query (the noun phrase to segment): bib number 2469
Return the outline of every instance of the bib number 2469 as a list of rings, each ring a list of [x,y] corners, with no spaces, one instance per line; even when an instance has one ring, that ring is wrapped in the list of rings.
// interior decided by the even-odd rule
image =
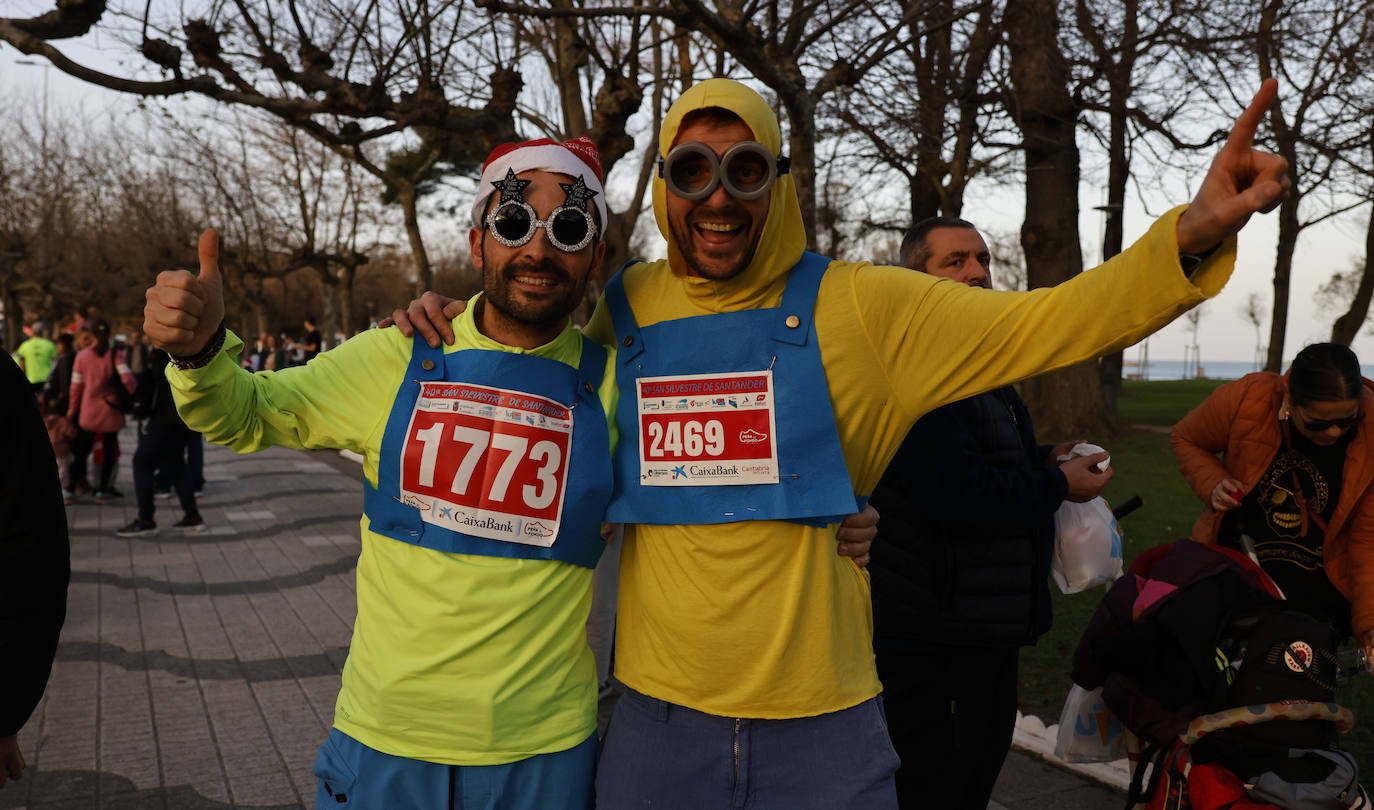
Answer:
[[[667,422],[649,421],[646,425],[646,433],[649,445],[648,454],[651,458],[721,456],[725,450],[725,428],[719,420],[710,419],[705,421],[689,420],[684,422],[672,421]]]

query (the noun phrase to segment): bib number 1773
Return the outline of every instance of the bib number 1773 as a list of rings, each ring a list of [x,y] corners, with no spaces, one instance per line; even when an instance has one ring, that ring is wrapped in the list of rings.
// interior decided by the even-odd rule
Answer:
[[[420,509],[424,521],[468,534],[534,545],[551,545],[557,530],[565,488],[572,429],[571,412],[554,401],[521,393],[455,383],[425,383],[408,428],[402,463],[402,501]]]

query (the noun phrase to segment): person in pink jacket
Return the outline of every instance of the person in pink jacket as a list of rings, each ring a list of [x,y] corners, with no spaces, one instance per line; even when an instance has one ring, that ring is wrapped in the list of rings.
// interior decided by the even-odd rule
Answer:
[[[102,443],[102,457],[99,481],[94,494],[95,503],[122,496],[113,486],[118,456],[118,433],[125,423],[124,414],[115,407],[115,386],[123,385],[130,394],[135,390],[136,381],[122,352],[109,347],[109,325],[101,320],[94,327],[95,343],[80,351],[74,362],[67,418],[78,426],[78,435],[72,443],[72,458],[70,478],[73,487],[87,480],[87,459],[98,436]],[[72,498],[75,492],[67,491],[66,496]]]

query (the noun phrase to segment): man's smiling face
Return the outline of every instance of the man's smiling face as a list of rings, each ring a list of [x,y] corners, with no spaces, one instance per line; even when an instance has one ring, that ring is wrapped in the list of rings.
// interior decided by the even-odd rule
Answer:
[[[532,348],[550,340],[560,332],[568,317],[581,301],[591,272],[601,261],[606,245],[597,238],[577,253],[568,253],[554,247],[545,228],[539,227],[525,245],[509,247],[498,242],[488,230],[475,228],[470,231],[471,256],[474,266],[483,273],[485,301],[478,324],[484,334],[508,345]],[[540,219],[547,219],[567,197],[560,185],[573,182],[570,176],[541,170],[521,172],[517,178],[531,182],[523,191],[524,198]],[[493,198],[490,205],[500,204],[498,198]]]
[[[720,183],[708,197],[699,201],[687,201],[668,191],[666,195],[667,220],[675,245],[685,261],[691,274],[714,280],[730,279],[743,271],[752,260],[768,215],[770,194],[756,200],[737,200]],[[700,142],[715,152],[718,158],[737,142],[753,140],[755,134],[739,119],[725,124],[701,120],[687,125],[679,130],[673,144]]]

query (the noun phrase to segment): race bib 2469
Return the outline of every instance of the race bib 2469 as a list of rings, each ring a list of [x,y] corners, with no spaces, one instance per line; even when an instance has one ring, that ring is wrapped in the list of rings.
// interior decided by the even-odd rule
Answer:
[[[645,377],[637,380],[641,484],[648,486],[700,486],[778,483],[777,445],[775,435],[774,392],[771,371]]]

